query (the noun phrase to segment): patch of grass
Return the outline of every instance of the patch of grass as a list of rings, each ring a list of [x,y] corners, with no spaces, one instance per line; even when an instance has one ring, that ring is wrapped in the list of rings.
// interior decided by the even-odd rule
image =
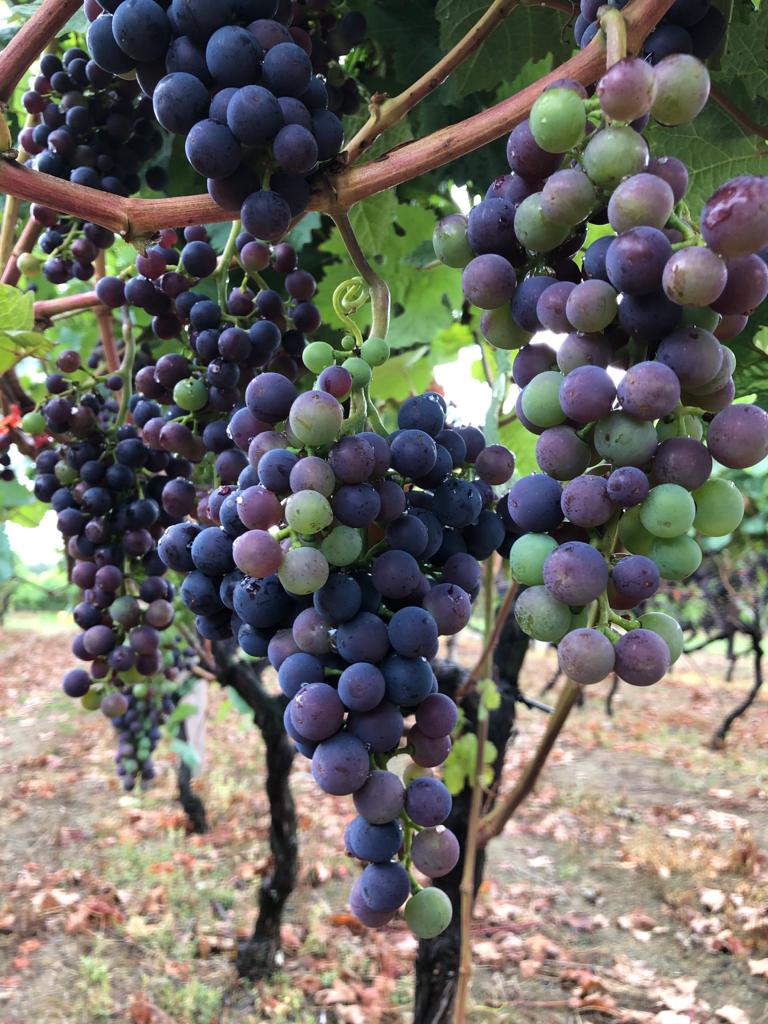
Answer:
[[[183,984],[164,978],[159,984],[155,982],[153,991],[155,1003],[181,1024],[211,1024],[219,1018],[222,1002],[221,990],[194,978]]]
[[[110,978],[110,963],[95,951],[92,955],[84,955],[79,958],[77,989],[81,997],[83,1009],[87,1015],[85,1019],[92,1021],[111,1020],[113,1015],[113,1003]]]

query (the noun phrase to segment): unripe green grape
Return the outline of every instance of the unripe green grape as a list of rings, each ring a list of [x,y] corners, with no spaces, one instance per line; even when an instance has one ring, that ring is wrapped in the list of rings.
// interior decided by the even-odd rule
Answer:
[[[303,351],[302,356],[303,363],[312,373],[319,374],[328,367],[334,364],[335,360],[334,351],[331,345],[325,342],[319,341],[315,341],[308,344]]]
[[[674,437],[689,437],[695,440],[701,440],[703,433],[703,425],[700,417],[692,414],[687,414],[682,417],[674,417],[658,421],[656,431],[659,442]]]
[[[290,527],[300,533],[309,536],[314,535],[329,526],[333,519],[333,513],[327,498],[318,492],[310,490],[304,490],[290,495],[285,504],[285,520]]]
[[[682,317],[680,322],[679,329],[687,327],[696,327],[714,333],[722,317],[713,310],[707,307],[684,306],[682,312]]]
[[[46,426],[45,420],[42,414],[36,411],[27,412],[22,418],[21,423],[22,428],[25,432],[34,436],[45,432]]]
[[[135,697],[142,698],[146,697],[148,693],[148,684],[145,682],[140,682],[133,687],[133,692]]]
[[[645,528],[656,537],[665,538],[675,538],[683,535],[692,527],[697,508],[691,494],[678,484],[669,484],[665,483],[652,488],[644,501],[640,506],[640,521]]]
[[[370,383],[372,375],[371,366],[365,359],[356,356],[352,356],[343,361],[342,366],[351,374],[353,383],[352,384],[353,390],[358,390],[366,386]]]
[[[515,233],[519,241],[527,250],[537,253],[549,252],[564,242],[571,231],[571,227],[555,224],[544,215],[541,203],[543,193],[535,193],[522,200],[515,213],[514,226]]]
[[[123,761],[123,766],[127,774],[134,775],[138,771],[139,765],[137,760],[133,758],[128,758]]]
[[[433,246],[436,258],[444,264],[452,268],[461,269],[473,258],[474,254],[467,240],[467,218],[459,214],[450,214],[438,222],[433,233]]]
[[[407,787],[410,782],[417,778],[426,777],[433,777],[434,774],[431,768],[425,767],[418,765],[414,762],[410,762],[404,769],[402,778],[403,784]]]
[[[677,661],[683,652],[684,646],[684,636],[681,628],[674,618],[664,613],[658,612],[649,612],[641,615],[639,620],[642,627],[656,633],[664,639],[670,651],[670,663]]]
[[[363,342],[361,349],[362,358],[371,366],[375,367],[383,365],[389,359],[390,351],[390,347],[386,340],[378,337],[370,337]]]
[[[309,547],[292,548],[286,553],[278,572],[278,576],[285,589],[290,593],[301,596],[314,593],[327,583],[329,572],[328,561],[320,551]]]
[[[623,547],[632,554],[649,556],[652,548],[655,537],[645,529],[640,520],[640,506],[634,506],[623,513],[619,521],[618,532],[618,537]]]
[[[572,613],[570,630],[581,628],[589,628],[591,623],[595,621],[594,614],[597,608],[597,602],[594,601],[589,604]]]
[[[675,53],[664,58],[654,67],[658,93],[651,108],[651,115],[663,125],[670,126],[682,125],[694,119],[706,105],[710,90],[710,78],[706,66],[697,58],[689,54]]]
[[[17,267],[23,276],[29,279],[39,276],[41,269],[41,264],[39,260],[30,253],[23,253],[18,256],[16,261]]]
[[[509,555],[510,570],[513,577],[518,583],[529,586],[543,584],[543,564],[549,554],[558,547],[557,542],[547,534],[528,533],[522,536],[512,545]]]
[[[643,467],[651,457],[657,444],[657,436],[653,424],[648,421],[640,421],[623,412],[615,411],[597,422],[594,433],[593,444],[598,454],[616,467],[629,466]]]
[[[538,374],[523,390],[521,400],[522,410],[526,418],[535,425],[544,428],[559,425],[565,421],[566,416],[560,405],[559,396],[561,386],[565,378],[563,374],[553,370]]]
[[[416,937],[422,939],[429,939],[434,938],[443,932],[451,922],[453,910],[450,899],[442,889],[433,886],[421,890],[408,901],[405,908],[405,920],[411,930]]]
[[[615,188],[623,178],[643,170],[648,161],[648,147],[643,137],[627,125],[603,129],[594,133],[585,147],[582,160],[585,171],[594,184],[603,188]]]
[[[103,694],[103,689],[94,687],[90,687],[92,688],[80,699],[82,707],[86,710],[91,711],[97,711],[100,707]]]
[[[586,113],[583,99],[574,91],[566,88],[553,88],[542,93],[533,104],[530,115],[530,130],[537,144],[547,152],[555,154],[563,153],[579,144],[584,137],[586,125]]]
[[[546,587],[537,585],[524,590],[517,599],[514,612],[521,629],[529,636],[535,639],[552,643],[558,642],[571,628],[572,616],[568,606],[556,600],[549,592]]]
[[[744,503],[742,494],[733,482],[722,478],[712,478],[692,493],[696,508],[696,513],[693,525],[696,530],[706,536],[724,536],[734,531],[741,523],[744,513]]]
[[[208,392],[205,384],[202,380],[189,377],[179,381],[173,389],[173,401],[181,408],[186,411],[198,411],[206,405],[208,400]]]
[[[324,538],[320,546],[320,550],[330,564],[334,566],[345,566],[353,563],[362,555],[363,545],[363,538],[361,532],[355,528],[342,525],[338,525]]]
[[[319,391],[302,392],[294,401],[289,412],[289,426],[293,435],[302,445],[315,446],[324,446],[330,444],[337,439],[343,422],[343,409],[337,400],[327,393]]]
[[[695,540],[684,535],[668,539],[656,538],[652,544],[650,556],[657,566],[662,578],[669,580],[682,580],[688,577],[700,567],[703,558],[701,549]]]
[[[54,474],[59,482],[63,485],[67,485],[75,482],[78,478],[78,474],[76,470],[63,461],[59,461],[54,468]]]
[[[528,344],[533,335],[526,331],[515,322],[511,315],[510,305],[507,303],[495,309],[484,311],[481,317],[480,325],[483,336],[493,347],[504,351],[514,350]]]
[[[355,348],[356,344],[356,339],[352,335],[346,334],[348,335],[344,335],[341,341],[341,348],[346,351],[351,351]]]

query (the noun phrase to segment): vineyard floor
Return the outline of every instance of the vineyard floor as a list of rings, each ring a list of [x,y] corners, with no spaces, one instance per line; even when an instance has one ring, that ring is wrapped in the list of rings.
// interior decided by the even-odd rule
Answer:
[[[200,785],[212,827],[205,837],[187,836],[175,797],[172,754],[161,752],[158,784],[146,795],[122,795],[112,774],[111,726],[58,694],[58,678],[71,661],[66,625],[17,616],[0,635],[0,1024],[215,1024],[403,1024],[410,1019],[415,942],[403,925],[362,935],[344,905],[353,866],[339,851],[350,802],[319,797],[302,759],[293,773],[301,823],[301,882],[289,905],[284,931],[285,964],[271,980],[251,987],[236,984],[231,960],[238,936],[250,930],[260,878],[267,867],[267,803],[262,782],[263,751],[257,733],[220,691],[212,695],[206,766]],[[473,927],[475,961],[471,1022],[618,1022],[762,1024],[768,1021],[768,704],[765,698],[734,726],[725,750],[713,752],[707,744],[715,726],[750,684],[750,663],[740,661],[732,684],[724,683],[724,658],[702,654],[679,662],[671,679],[648,691],[621,687],[612,720],[605,715],[603,686],[592,688],[572,719],[532,799],[493,845]],[[503,783],[510,786],[543,729],[545,715],[522,708]],[[528,656],[522,686],[534,696],[553,668],[553,653],[540,649]],[[469,664],[477,648],[472,639],[458,652]]]

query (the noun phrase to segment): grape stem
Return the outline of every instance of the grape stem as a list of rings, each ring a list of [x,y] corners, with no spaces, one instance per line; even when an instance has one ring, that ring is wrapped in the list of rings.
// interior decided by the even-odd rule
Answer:
[[[367,385],[363,388],[363,392],[366,402],[366,417],[368,424],[374,432],[385,438],[390,434],[383,422],[377,408],[370,395],[369,386]]]
[[[623,617],[609,610],[608,615],[608,622],[617,625],[627,631],[639,628],[641,624],[638,619],[632,616]]]
[[[119,367],[119,359],[115,339],[112,312],[99,303],[94,310],[98,322],[100,338],[107,368],[110,373],[116,372]],[[96,280],[104,278],[106,271],[104,250],[100,250],[94,261]],[[95,296],[95,292],[91,293]]]
[[[241,229],[240,220],[235,220],[232,224],[226,244],[217,265],[215,275],[217,279],[218,301],[222,311],[226,308],[227,296],[226,292],[229,273],[236,245],[236,241]]]
[[[388,286],[381,276],[372,268],[361,248],[346,212],[337,212],[332,215],[353,265],[370,289],[370,296],[372,308],[372,319],[370,336],[385,339],[388,333],[390,310],[390,294]]]
[[[606,69],[611,67],[627,56],[627,26],[621,10],[607,5],[598,9],[598,18],[606,39]]]
[[[346,168],[315,188],[308,208],[338,215],[360,200],[433,171],[501,137],[527,117],[536,98],[551,83],[567,76],[588,86],[599,78],[605,69],[605,46],[599,34],[588,46],[546,76],[512,96],[464,120],[395,149],[362,166]],[[128,240],[149,236],[171,223],[177,226],[228,221],[232,214],[217,206],[207,194],[155,200],[124,198],[41,174],[9,160],[0,160],[0,192],[48,205],[65,214],[92,221],[124,235]],[[673,0],[635,0],[625,11],[628,51],[635,52],[672,4]],[[63,6],[58,0],[46,0],[43,10]],[[0,59],[0,82],[4,81]],[[5,60],[6,76],[10,64]],[[7,57],[10,45],[2,56]]]
[[[699,234],[686,220],[674,213],[671,213],[667,221],[667,226],[675,229],[681,232],[683,239],[691,243],[698,244],[700,240]]]
[[[21,200],[15,197],[8,196],[5,203],[0,231],[0,266],[6,266],[10,259],[14,248],[15,235],[21,204]]]
[[[132,374],[136,348],[132,324],[128,307],[124,306],[122,310],[122,333],[124,344],[124,351],[122,363],[118,372],[123,382],[120,406],[117,419],[117,426],[124,424],[129,411],[130,400],[132,396]]]
[[[768,127],[762,125],[755,121],[748,115],[734,104],[720,90],[713,87],[710,91],[710,98],[715,102],[737,123],[748,132],[755,135],[764,140],[768,139]]]
[[[486,640],[483,650],[474,667],[461,685],[457,690],[454,698],[457,704],[461,704],[463,700],[475,687],[484,674],[489,660],[499,641],[505,623],[511,610],[518,591],[518,586],[517,582],[511,582],[495,618],[493,630]]]

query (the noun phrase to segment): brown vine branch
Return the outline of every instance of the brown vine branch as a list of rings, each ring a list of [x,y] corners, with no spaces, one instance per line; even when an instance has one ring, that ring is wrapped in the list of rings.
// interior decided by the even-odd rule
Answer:
[[[755,135],[764,140],[768,140],[768,126],[762,125],[755,121],[734,104],[719,90],[713,87],[710,91],[710,97],[715,102],[737,123],[747,131]]]
[[[43,229],[42,225],[30,217],[22,231],[14,247],[10,257],[4,266],[0,283],[16,286],[21,276],[17,263],[18,258],[21,254],[31,252],[35,245]]]
[[[487,639],[483,649],[474,667],[460,687],[456,690],[455,699],[459,704],[464,698],[477,684],[484,673],[489,660],[498,643],[505,624],[512,607],[519,588],[517,583],[511,583],[506,593],[495,619],[494,627]]]
[[[356,134],[342,153],[341,158],[347,164],[355,163],[365,150],[369,149],[375,140],[386,130],[404,118],[416,105],[433,92],[474,52],[478,49],[494,30],[518,4],[518,0],[494,0],[488,9],[460,41],[429,70],[404,91],[392,98],[373,97],[370,106],[371,113],[369,119]]]
[[[389,327],[390,307],[390,292],[386,283],[370,264],[360,246],[346,212],[337,212],[332,216],[352,262],[370,289],[371,294],[372,312],[371,337],[386,339]]]
[[[35,321],[48,322],[55,316],[64,313],[93,308],[102,306],[94,290],[60,297],[53,299],[37,301],[34,305],[34,313]]]
[[[516,785],[480,822],[478,843],[483,846],[491,839],[501,834],[506,824],[518,808],[532,792],[556,741],[579,695],[580,689],[572,680],[568,680],[547,723],[547,727],[532,758],[525,767]]]
[[[502,136],[527,116],[533,103],[544,87],[560,78],[570,77],[586,85],[595,82],[605,67],[605,45],[599,35],[589,46],[543,78],[509,98],[465,120],[398,148],[367,164],[342,170],[314,191],[309,209],[335,213],[350,208],[356,202],[436,169]],[[215,205],[207,194],[155,200],[121,198],[31,171],[4,159],[0,164],[0,191],[53,207],[64,214],[94,221],[131,239],[146,237],[167,225],[181,226],[230,220],[232,214]],[[636,52],[650,29],[657,23],[672,4],[672,0],[635,0],[625,11],[629,52]]]
[[[35,13],[20,29],[0,54],[0,101],[8,101],[18,83],[34,61],[67,22],[81,8],[81,0],[45,0]]]

